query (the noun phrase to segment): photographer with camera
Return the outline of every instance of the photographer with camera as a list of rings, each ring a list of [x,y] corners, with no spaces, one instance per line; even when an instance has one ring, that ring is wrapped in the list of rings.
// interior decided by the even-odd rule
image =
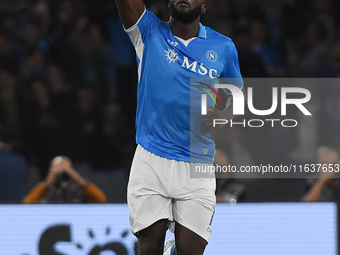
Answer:
[[[79,203],[98,202],[105,203],[107,200],[106,196],[101,189],[94,184],[85,180],[80,174],[73,169],[71,160],[67,157],[61,156],[57,156],[51,162],[49,172],[45,180],[34,187],[26,196],[23,200],[23,203]]]
[[[333,148],[329,147],[320,147],[317,151],[317,163],[323,167],[324,167],[328,166],[328,172],[323,169],[319,172],[319,178],[315,180],[316,179],[307,179],[308,183],[311,187],[307,194],[304,196],[303,201],[307,202],[324,201],[340,201],[340,180],[338,175],[337,175],[340,162],[340,156],[337,150]]]

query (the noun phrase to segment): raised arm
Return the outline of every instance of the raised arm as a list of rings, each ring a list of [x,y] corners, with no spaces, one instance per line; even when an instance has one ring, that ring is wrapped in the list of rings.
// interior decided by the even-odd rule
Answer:
[[[142,14],[144,10],[144,5],[143,0],[115,0],[118,10],[120,18],[125,28],[127,29],[134,25],[138,20]]]

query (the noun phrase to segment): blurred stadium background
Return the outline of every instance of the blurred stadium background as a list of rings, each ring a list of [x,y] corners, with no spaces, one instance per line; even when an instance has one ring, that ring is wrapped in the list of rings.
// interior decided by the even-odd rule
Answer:
[[[131,160],[135,149],[134,132],[137,74],[134,49],[123,29],[113,0],[0,0],[0,204],[0,209],[12,211],[10,204],[18,204],[33,187],[47,176],[50,160],[57,155],[66,155],[72,159],[74,167],[81,175],[101,188],[107,196],[109,203],[126,203],[126,186]],[[285,78],[309,77],[314,78],[340,78],[340,0],[207,0],[208,12],[202,17],[202,23],[232,38],[238,50],[241,72],[244,77],[261,78],[272,77]],[[245,128],[233,128],[218,146],[227,156],[231,165],[310,163],[316,162],[316,151],[321,146],[329,146],[340,151],[340,87],[335,85],[311,87],[312,99],[310,106],[314,111],[312,121],[302,120],[298,128],[287,130],[280,128],[256,130]],[[300,202],[310,187],[308,179],[244,179],[236,181],[245,187],[237,202],[267,202],[261,205],[275,206],[274,202]],[[168,21],[167,0],[144,0],[146,6],[163,20]],[[309,220],[337,215],[336,204],[323,204]],[[260,99],[256,104],[266,107],[271,101],[271,88],[260,87],[257,92]],[[336,248],[319,253],[293,252],[284,254],[337,254],[337,243]],[[334,194],[326,198],[335,203],[340,196],[339,189],[333,189]],[[325,231],[337,231],[336,217]],[[287,210],[296,204],[285,203]],[[74,254],[82,254],[80,247]],[[234,254],[221,251],[217,254]],[[110,212],[117,212],[108,206]],[[277,228],[271,231],[281,231]]]

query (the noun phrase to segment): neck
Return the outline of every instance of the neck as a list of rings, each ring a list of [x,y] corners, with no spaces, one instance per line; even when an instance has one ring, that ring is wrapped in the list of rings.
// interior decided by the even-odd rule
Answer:
[[[194,37],[197,37],[199,32],[199,25],[200,19],[199,17],[194,21],[191,23],[183,23],[177,20],[172,17],[170,17],[170,21],[169,22],[171,30],[174,36],[176,36],[185,40],[187,40]]]

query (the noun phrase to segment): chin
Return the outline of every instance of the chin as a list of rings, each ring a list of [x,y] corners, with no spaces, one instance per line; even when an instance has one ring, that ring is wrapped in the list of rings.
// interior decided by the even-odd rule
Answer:
[[[202,13],[201,12],[201,7],[198,7],[194,9],[186,8],[181,8],[172,4],[170,4],[169,7],[171,16],[179,21],[183,22],[184,23],[190,23],[197,19]]]

